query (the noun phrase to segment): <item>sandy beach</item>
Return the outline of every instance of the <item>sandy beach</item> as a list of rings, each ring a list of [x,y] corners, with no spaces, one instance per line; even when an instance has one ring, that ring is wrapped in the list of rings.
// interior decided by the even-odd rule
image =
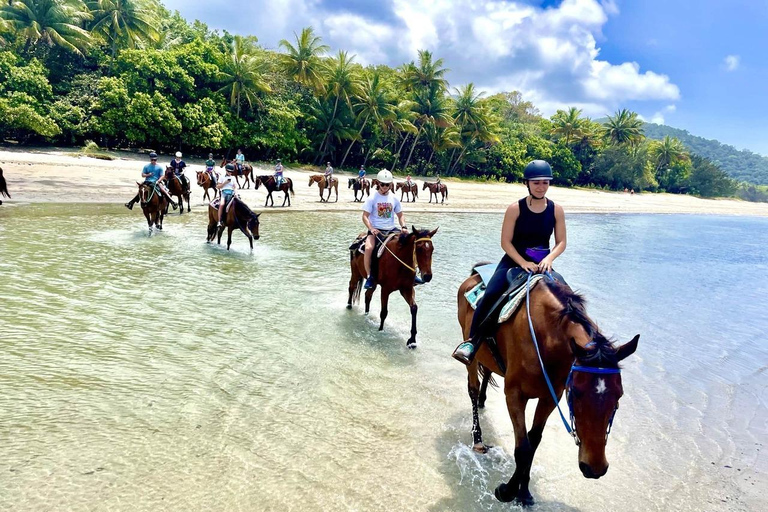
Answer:
[[[109,153],[117,158],[111,161],[80,156],[76,149],[49,148],[39,149],[6,147],[0,148],[0,162],[12,199],[3,201],[5,205],[40,202],[124,203],[132,197],[143,165],[149,161],[146,155],[126,152]],[[704,199],[683,195],[645,193],[632,195],[620,192],[574,189],[553,186],[547,196],[561,204],[567,213],[640,213],[768,216],[768,204],[724,199]],[[429,192],[421,189],[423,180],[415,176],[420,189],[417,201],[407,205],[407,212],[441,211],[452,212],[501,212],[511,202],[525,195],[527,190],[522,184],[486,183],[444,179],[450,191],[445,204],[428,204]],[[284,174],[294,180],[295,195],[290,208],[273,208],[269,210],[312,211],[356,211],[361,205],[353,202],[353,192],[347,188],[347,179],[352,173],[336,172],[340,180],[338,203],[332,194],[330,203],[320,203],[317,186],[308,187],[309,175],[320,171],[307,168],[287,168]],[[195,184],[195,172],[204,168],[202,159],[185,159],[188,165],[187,175],[192,183],[192,213],[203,213],[203,190]],[[263,209],[266,194],[263,188],[258,190],[240,190],[241,197],[255,209]],[[256,174],[272,174],[272,168],[269,164],[255,163]],[[172,159],[170,155],[160,154],[159,164],[165,165]],[[274,194],[275,204],[282,205],[282,194]],[[396,174],[396,181],[403,177]]]

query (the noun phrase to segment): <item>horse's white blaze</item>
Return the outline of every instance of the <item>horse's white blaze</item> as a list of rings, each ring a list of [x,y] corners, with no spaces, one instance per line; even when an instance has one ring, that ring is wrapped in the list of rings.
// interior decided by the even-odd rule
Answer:
[[[604,379],[600,378],[596,387],[596,393],[599,394],[603,394],[606,390],[607,388]]]

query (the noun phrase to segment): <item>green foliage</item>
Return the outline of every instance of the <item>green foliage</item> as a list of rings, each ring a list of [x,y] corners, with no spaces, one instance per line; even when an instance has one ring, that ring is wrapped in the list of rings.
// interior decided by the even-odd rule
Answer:
[[[581,165],[572,152],[563,141],[555,146],[552,151],[552,155],[550,159],[550,163],[553,169],[554,181],[557,184],[572,186],[575,182],[581,172]]]
[[[657,186],[647,154],[648,150],[647,146],[643,145],[638,148],[631,148],[625,145],[613,145],[606,148],[596,159],[593,172],[591,178],[593,183],[602,186],[607,186],[615,190],[621,190],[625,188],[637,190],[653,189]]]
[[[695,155],[691,160],[693,166],[689,180],[689,191],[694,194],[704,197],[715,197],[732,195],[736,190],[736,183],[728,177],[726,173],[715,164],[706,158]]]
[[[33,97],[21,92],[14,92],[5,98],[0,98],[0,138],[17,138],[25,141],[33,135],[37,135],[50,138],[60,133],[60,129],[52,119],[37,112],[32,106],[36,103]]]

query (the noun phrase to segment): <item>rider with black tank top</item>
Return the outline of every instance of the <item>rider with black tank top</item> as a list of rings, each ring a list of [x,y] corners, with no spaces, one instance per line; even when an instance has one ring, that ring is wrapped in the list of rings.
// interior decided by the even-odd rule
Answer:
[[[561,207],[545,197],[552,174],[549,164],[540,160],[535,160],[526,166],[524,176],[530,194],[508,208],[505,217],[502,233],[509,232],[509,224],[513,223],[512,238],[501,243],[505,253],[498,265],[474,313],[468,340],[460,344],[453,353],[453,357],[467,365],[471,362],[483,338],[493,334],[497,327],[497,318],[488,318],[489,313],[503,293],[507,290],[509,282],[524,272],[538,272],[551,271],[552,261],[564,251],[566,242],[564,214]],[[556,246],[550,252],[549,243],[554,232]],[[534,206],[545,206],[541,212],[535,212],[530,209]],[[517,262],[510,253],[510,248],[521,258]],[[509,269],[517,269],[509,275]]]

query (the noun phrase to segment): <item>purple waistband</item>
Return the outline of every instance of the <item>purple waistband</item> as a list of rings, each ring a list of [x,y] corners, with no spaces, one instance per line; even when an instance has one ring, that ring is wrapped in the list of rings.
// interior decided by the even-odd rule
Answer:
[[[540,263],[544,258],[550,254],[550,249],[545,247],[536,247],[532,248],[525,248],[525,254],[531,258],[534,263]]]

